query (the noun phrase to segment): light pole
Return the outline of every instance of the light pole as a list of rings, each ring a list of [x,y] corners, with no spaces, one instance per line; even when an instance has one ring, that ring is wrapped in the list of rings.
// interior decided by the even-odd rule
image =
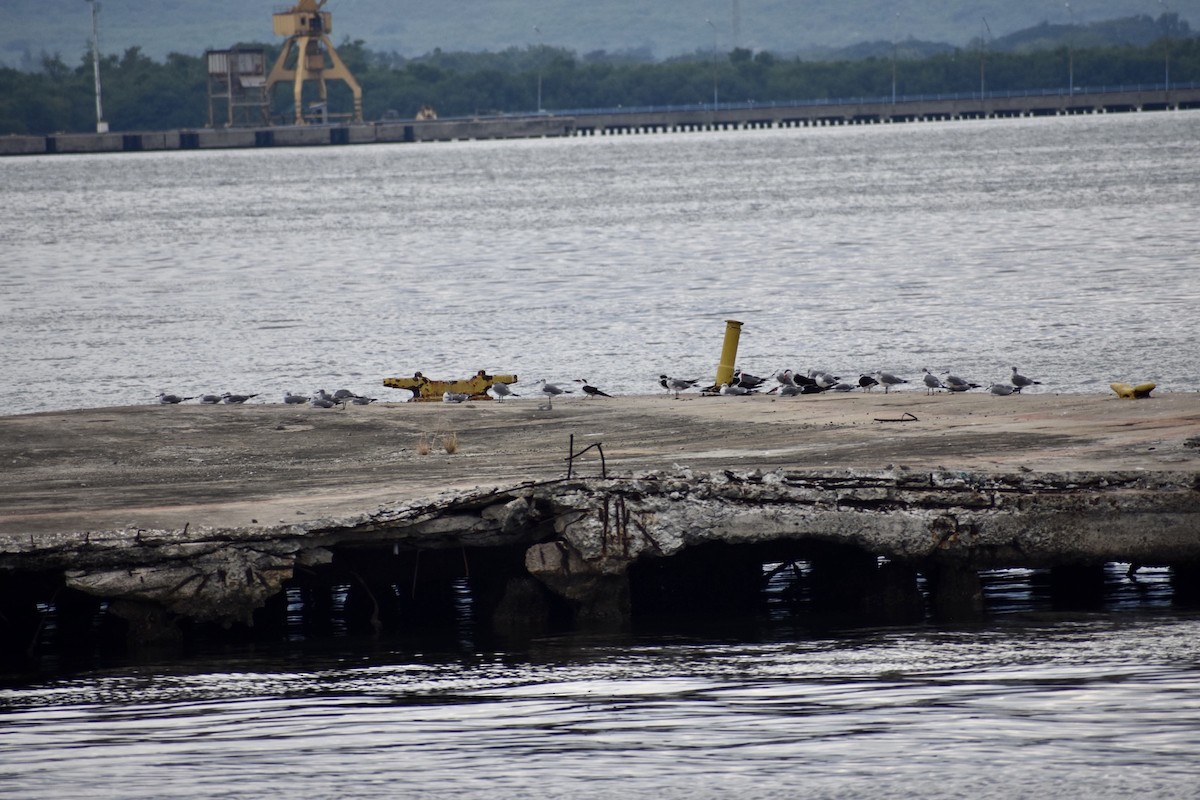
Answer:
[[[987,43],[991,33],[989,24],[987,22],[986,17],[981,17],[984,27],[984,32],[981,40],[980,59],[980,99],[983,100],[985,93],[985,60]]]
[[[895,12],[893,20],[892,39],[891,69],[892,106],[896,104],[897,90],[897,33],[899,12]]]
[[[1170,85],[1170,77],[1169,62],[1170,50],[1169,27],[1164,27],[1164,48],[1165,52],[1164,59],[1164,80],[1165,78],[1164,90],[1169,93]],[[1165,0],[1159,0],[1159,4],[1162,10],[1160,18],[1163,22],[1164,26],[1169,26],[1169,21],[1165,18],[1168,10]]]
[[[714,113],[717,109],[718,103],[717,55],[717,30],[715,24],[709,19],[705,19],[706,23],[712,28],[713,34],[712,61],[713,87],[713,107]]]
[[[108,123],[104,119],[102,107],[102,98],[100,74],[100,67],[98,45],[98,19],[99,4],[93,0],[86,0],[91,6],[92,28],[92,48],[96,111],[96,127],[97,133],[107,133],[109,129]]]
[[[1073,49],[1072,45],[1074,29],[1074,18],[1070,3],[1068,2],[1064,4],[1068,13],[1069,25],[1067,44],[1068,48],[1069,74],[1069,96],[1073,96],[1074,85],[1073,72]]]
[[[536,108],[538,113],[543,112],[542,103],[542,43],[542,33],[537,25],[532,29],[536,32],[538,39],[538,49],[536,54],[537,64],[537,99]]]

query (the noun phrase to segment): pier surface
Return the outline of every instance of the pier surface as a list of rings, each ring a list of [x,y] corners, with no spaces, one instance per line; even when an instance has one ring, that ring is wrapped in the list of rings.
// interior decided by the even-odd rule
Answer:
[[[979,393],[927,395],[911,391],[779,398],[767,395],[744,398],[659,395],[611,398],[559,398],[551,411],[537,398],[463,404],[387,403],[331,409],[276,405],[119,407],[0,417],[0,459],[7,473],[0,491],[0,537],[124,529],[273,526],[370,511],[380,505],[407,503],[444,492],[564,477],[569,436],[574,435],[576,450],[601,442],[609,476],[657,470],[697,472],[900,468],[988,473],[1140,471],[1200,472],[1200,393],[1159,394],[1144,400],[1121,400],[1111,394],[1065,395],[1040,392],[1001,398]],[[599,476],[600,458],[595,449],[575,463],[576,474]],[[441,438],[455,434],[459,450],[448,455]],[[421,438],[432,448],[422,455]]]
[[[1170,566],[1177,599],[1200,599],[1200,394],[1167,394],[1139,400],[1040,393],[1000,397],[976,393],[931,396],[909,392],[810,396],[560,398],[552,407],[530,397],[503,402],[389,403],[330,409],[276,405],[119,407],[0,418],[0,456],[6,468],[0,503],[0,650],[33,652],[51,607],[64,644],[91,641],[100,619],[120,620],[118,636],[131,643],[177,641],[191,625],[241,626],[280,636],[294,600],[312,622],[343,606],[361,629],[403,628],[452,607],[456,580],[469,579],[476,612],[498,630],[542,630],[559,618],[582,627],[624,627],[636,614],[674,609],[681,616],[757,603],[767,564],[806,564],[813,606],[875,622],[920,620],[927,606],[940,618],[976,618],[984,610],[979,570],[1010,566],[1050,569],[1072,598],[1101,596],[1105,563]]]

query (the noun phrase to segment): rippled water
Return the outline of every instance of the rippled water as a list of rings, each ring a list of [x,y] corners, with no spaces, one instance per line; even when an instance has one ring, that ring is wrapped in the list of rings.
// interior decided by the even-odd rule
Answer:
[[[564,382],[582,376],[615,393],[657,392],[657,374],[712,374],[728,317],[745,321],[739,360],[750,371],[819,367],[850,375],[881,368],[905,374],[951,369],[982,384],[1006,378],[1014,362],[1052,391],[1105,391],[1110,380],[1157,381],[1163,391],[1194,390],[1200,379],[1196,253],[1200,251],[1200,126],[1193,112],[840,128],[333,148],[36,157],[0,160],[0,299],[0,358],[6,366],[0,406],[12,412],[152,401],[159,391],[264,393],[345,386],[400,401],[407,393],[380,388],[381,378],[421,370],[434,377],[466,377],[481,368]]]
[[[546,640],[521,653],[465,652],[459,656],[384,651],[294,656],[295,663],[226,659],[98,674],[0,693],[0,773],[7,797],[354,797],[613,798],[837,797],[1012,798],[1058,793],[1071,797],[1195,797],[1200,768],[1200,619],[1137,616],[995,623],[981,629],[864,631],[833,637],[747,642]]]
[[[1167,569],[1144,568],[1133,581],[1115,564],[1107,571],[1107,604],[1093,613],[1055,611],[1030,570],[997,570],[984,575],[991,617],[985,625],[818,631],[794,611],[783,571],[771,581],[761,613],[711,623],[701,634],[666,634],[646,629],[623,637],[558,636],[502,647],[484,644],[466,603],[450,638],[393,637],[376,640],[348,636],[266,645],[219,645],[185,660],[115,662],[0,686],[0,776],[6,798],[57,798],[85,793],[96,798],[428,797],[513,798],[719,798],[753,796],[824,798],[1003,798],[1043,796],[1192,798],[1200,775],[1200,615],[1173,609]]]

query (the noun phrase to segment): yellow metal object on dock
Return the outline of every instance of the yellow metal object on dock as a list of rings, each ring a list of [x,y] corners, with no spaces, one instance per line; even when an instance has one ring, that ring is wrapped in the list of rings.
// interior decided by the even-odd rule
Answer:
[[[469,400],[492,400],[486,392],[488,388],[495,383],[514,384],[518,382],[518,376],[514,374],[501,374],[491,375],[480,369],[472,378],[464,380],[431,380],[418,371],[410,378],[385,378],[382,383],[385,387],[410,390],[413,394],[413,401],[441,401],[446,392],[469,395]]]
[[[724,384],[732,384],[741,329],[743,323],[735,320],[726,320],[726,329],[720,361],[713,386],[718,387]]]
[[[1156,384],[1151,382],[1135,385],[1117,382],[1110,384],[1110,388],[1116,393],[1119,398],[1126,399],[1141,399],[1149,397]]]

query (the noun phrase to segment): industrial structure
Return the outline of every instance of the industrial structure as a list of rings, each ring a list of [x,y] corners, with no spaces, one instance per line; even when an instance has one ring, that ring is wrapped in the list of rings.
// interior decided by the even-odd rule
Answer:
[[[332,31],[331,13],[321,10],[328,0],[299,0],[294,7],[273,15],[274,34],[287,38],[266,80],[266,92],[269,98],[275,85],[287,81],[293,85],[294,124],[325,123],[338,118],[361,124],[363,120],[361,88],[338,54],[328,36]],[[328,80],[342,80],[353,94],[354,111],[350,114],[330,114],[328,107],[327,84]],[[310,81],[316,82],[318,89],[318,100],[304,107],[304,84]]]
[[[269,97],[266,85],[266,51],[260,48],[236,49],[206,52],[208,83],[208,127],[246,127],[265,126],[270,124]]]

